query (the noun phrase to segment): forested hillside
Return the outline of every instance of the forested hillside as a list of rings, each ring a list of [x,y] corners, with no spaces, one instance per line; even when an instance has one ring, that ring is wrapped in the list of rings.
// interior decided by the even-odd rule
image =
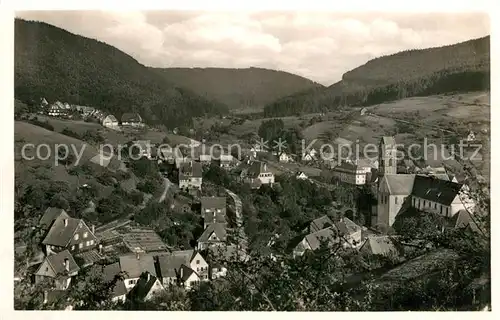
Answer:
[[[323,86],[305,78],[292,74],[286,72],[252,67],[243,69],[215,68],[153,68],[157,73],[161,75],[168,81],[189,89],[202,96],[219,101],[227,105],[232,109],[250,109],[261,108],[267,104],[284,97],[295,93],[313,88],[323,88]]]
[[[60,101],[76,104],[93,106],[112,113],[119,117],[123,112],[138,111],[148,122],[157,122],[172,126],[190,122],[192,117],[207,113],[218,114],[227,112],[227,106],[215,101],[210,101],[174,84],[169,83],[150,69],[142,65],[128,55],[113,47],[102,42],[76,35],[45,23],[15,19],[15,97],[24,102],[39,101],[40,97],[45,97],[49,102]]]
[[[453,45],[429,49],[404,51],[393,55],[373,59],[364,65],[345,73],[341,81],[325,89],[305,91],[276,101],[266,106],[265,111],[265,116],[280,116],[300,113],[319,112],[334,109],[343,106],[354,106],[369,105],[414,96],[420,96],[453,92],[463,92],[490,89],[490,36]]]

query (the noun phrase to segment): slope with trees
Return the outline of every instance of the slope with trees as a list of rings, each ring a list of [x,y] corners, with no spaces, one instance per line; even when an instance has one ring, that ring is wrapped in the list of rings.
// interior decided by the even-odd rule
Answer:
[[[201,116],[205,114],[221,114],[227,112],[227,107],[221,103],[208,100],[195,94],[189,90],[168,82],[150,69],[140,64],[130,56],[107,44],[91,39],[76,35],[45,23],[15,19],[15,98],[26,103],[36,103],[42,96],[52,103],[57,100],[74,104],[93,106],[113,114],[119,118],[124,112],[137,112],[148,122],[176,126],[183,123],[190,124],[192,116]]]
[[[410,50],[374,59],[363,65],[344,74],[341,81],[325,89],[313,89],[295,94],[278,100],[266,106],[264,112],[266,117],[290,115],[301,113],[323,112],[345,106],[354,106],[371,105],[413,96],[423,96],[453,92],[463,92],[485,90],[490,89],[490,38],[488,36],[453,45],[419,50]]]
[[[242,69],[218,68],[153,68],[154,71],[170,82],[189,89],[196,93],[209,99],[213,99],[221,102],[227,105],[232,109],[246,109],[250,110],[263,107],[265,105],[283,97],[305,90],[316,88],[323,88],[323,86],[308,79],[292,74],[286,72],[267,69],[251,67]]]

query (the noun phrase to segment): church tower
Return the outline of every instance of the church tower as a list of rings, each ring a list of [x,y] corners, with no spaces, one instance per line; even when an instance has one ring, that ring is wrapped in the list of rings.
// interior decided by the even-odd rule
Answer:
[[[394,137],[389,137],[385,136],[381,138],[379,145],[379,161],[378,182],[380,182],[384,175],[397,174],[397,163],[396,158],[397,152],[396,143]]]

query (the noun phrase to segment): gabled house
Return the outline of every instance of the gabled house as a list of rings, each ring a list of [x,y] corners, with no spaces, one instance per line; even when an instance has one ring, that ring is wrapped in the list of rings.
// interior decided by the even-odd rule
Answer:
[[[158,278],[152,275],[148,272],[143,272],[140,276],[135,286],[131,289],[127,295],[130,300],[146,301],[150,300],[164,292],[165,292],[165,289]]]
[[[184,265],[182,265],[180,269],[180,279],[181,283],[187,291],[188,290],[189,290],[196,286],[200,283],[201,279],[199,275],[192,269]]]
[[[141,116],[137,113],[124,113],[121,118],[121,122],[122,126],[139,127],[145,126],[144,125],[143,120]]]
[[[286,163],[290,162],[291,158],[287,153],[283,151],[284,152],[275,152],[274,154],[278,159],[278,161],[282,163]]]
[[[311,161],[316,160],[317,155],[317,151],[313,148],[311,149],[306,151],[302,153],[302,161],[306,161],[307,162]]]
[[[216,223],[227,224],[226,217],[226,197],[201,197],[201,214],[203,218],[204,222],[204,229],[206,229],[209,224]]]
[[[371,165],[362,161],[354,162],[345,161],[333,169],[333,176],[337,178],[341,182],[354,185],[363,185],[367,183],[368,176],[371,172]]]
[[[339,221],[334,222],[327,216],[325,215],[313,220],[305,231],[309,233],[315,233],[328,228],[335,230],[337,235],[342,238],[344,248],[345,247],[351,247],[356,248],[360,246],[362,241],[362,228],[346,217],[342,217]]]
[[[64,290],[68,289],[71,282],[72,277],[77,275],[80,269],[73,257],[68,250],[63,250],[61,252],[47,256],[38,269],[35,274],[35,283],[40,283],[48,280],[53,285],[56,290]]]
[[[47,111],[49,116],[58,117],[63,117],[67,115],[68,114],[68,110],[64,107],[64,104],[58,101],[55,102],[55,103],[49,106]]]
[[[161,282],[164,287],[174,286],[180,284],[180,269],[183,264],[189,264],[185,256],[179,256],[168,254],[158,256],[156,263],[157,274]]]
[[[129,290],[133,288],[136,284],[143,273],[146,272],[150,273],[152,276],[156,276],[156,270],[153,255],[137,253],[133,254],[123,255],[119,257],[119,261],[120,269],[124,276],[124,281],[126,289]]]
[[[260,181],[260,184],[268,184],[272,185],[275,181],[274,175],[268,168],[267,163],[258,161],[255,161],[251,163],[246,174],[245,182],[252,184],[254,184],[257,180]]]
[[[293,256],[300,256],[304,254],[308,250],[314,251],[320,248],[322,242],[327,242],[327,246],[331,247],[339,243],[340,239],[334,227],[330,227],[314,232],[304,236],[301,241],[297,244],[293,250]]]
[[[296,179],[305,180],[309,179],[308,178],[307,176],[304,172],[300,171],[302,172],[298,172],[296,175]]]
[[[115,116],[113,115],[108,115],[104,117],[102,121],[102,125],[107,128],[114,130],[119,130],[119,123]]]
[[[179,170],[179,188],[182,189],[193,190],[193,189],[197,190],[201,190],[202,182],[202,167],[201,163],[192,161],[191,162],[182,164]]]
[[[471,130],[467,136],[466,140],[467,142],[471,142],[475,141],[476,137],[474,132],[472,131]]]
[[[399,250],[390,236],[384,235],[376,235],[372,236],[369,236],[360,248],[360,252],[371,255],[388,256],[397,256],[401,254],[400,250]]]
[[[169,254],[158,256],[157,261],[157,265],[158,275],[162,283],[165,287],[177,284],[181,285],[188,289],[201,281],[209,281],[209,275],[208,264],[200,253],[194,250],[184,250],[182,251],[174,251]]]
[[[226,228],[226,224],[217,223],[209,224],[197,241],[198,245],[197,246],[198,250],[205,250],[211,246],[224,244],[226,240],[227,235]]]
[[[83,220],[69,217],[62,212],[54,221],[51,225],[42,243],[45,247],[45,251],[47,255],[68,249],[72,254],[76,254],[80,252],[92,250],[97,247],[97,239],[93,231],[86,224]]]
[[[208,275],[209,271],[208,268],[208,264],[204,258],[199,251],[195,250],[182,250],[180,251],[173,251],[171,254],[178,257],[182,257],[186,260],[185,266],[195,271],[201,281],[208,281]]]

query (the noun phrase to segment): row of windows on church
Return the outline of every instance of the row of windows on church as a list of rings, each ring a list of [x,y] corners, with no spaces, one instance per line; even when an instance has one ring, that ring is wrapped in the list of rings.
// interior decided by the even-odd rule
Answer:
[[[417,199],[414,198],[413,201],[413,206],[417,208],[432,208],[435,210],[439,209],[438,208],[438,204],[434,202],[423,200]],[[447,216],[449,213],[449,208],[439,204],[439,208],[440,214],[444,214]]]

